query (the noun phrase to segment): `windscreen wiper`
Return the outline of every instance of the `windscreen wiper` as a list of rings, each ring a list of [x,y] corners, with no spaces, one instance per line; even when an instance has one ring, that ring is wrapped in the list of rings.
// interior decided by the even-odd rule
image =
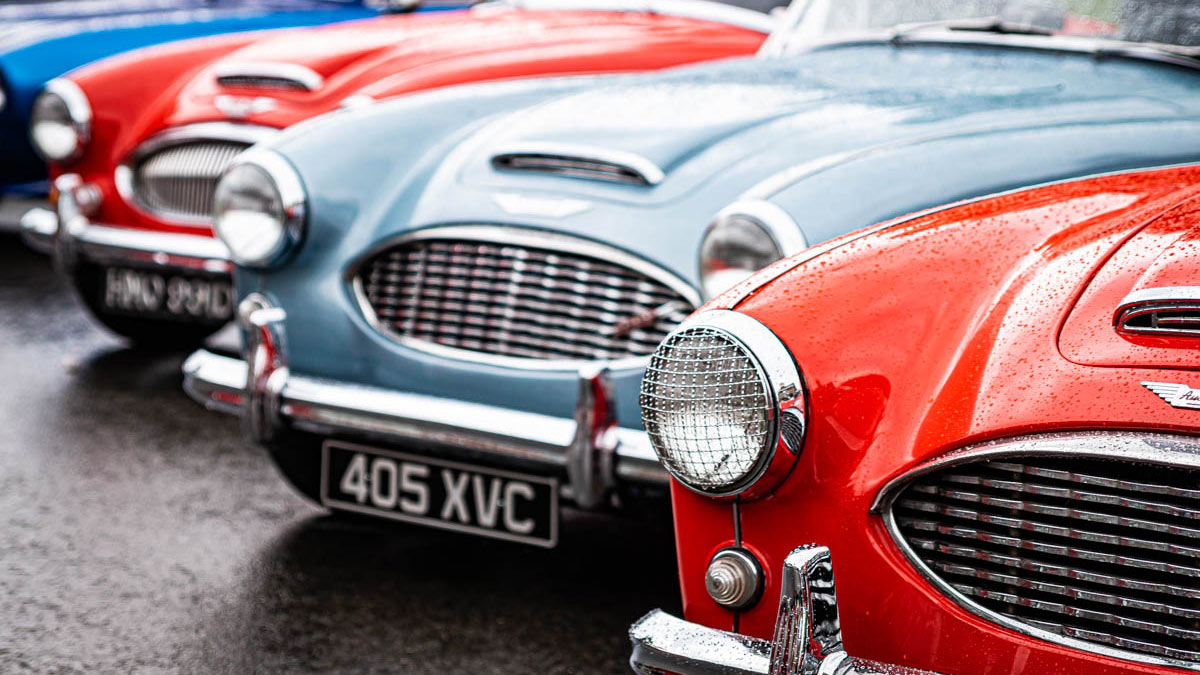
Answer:
[[[1055,30],[1037,25],[1006,20],[998,16],[975,19],[962,19],[944,20],[898,25],[891,31],[891,41],[898,41],[917,33],[932,30],[960,31],[1018,35],[1055,36]]]

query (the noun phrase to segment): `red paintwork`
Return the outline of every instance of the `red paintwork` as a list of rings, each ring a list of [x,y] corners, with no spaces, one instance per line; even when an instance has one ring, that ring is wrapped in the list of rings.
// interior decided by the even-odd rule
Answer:
[[[324,27],[282,30],[184,42],[109,59],[69,75],[87,94],[94,113],[92,139],[83,158],[66,166],[51,166],[52,178],[68,170],[99,186],[105,199],[94,219],[105,224],[157,230],[195,232],[197,228],[162,222],[129,206],[115,193],[113,171],[144,139],[167,128],[192,123],[231,120],[213,104],[219,94],[241,97],[267,96],[275,99],[275,109],[232,121],[282,128],[336,109],[349,96],[363,94],[379,99],[462,83],[536,76],[641,71],[754,53],[766,37],[762,33],[715,22],[638,12],[508,10],[460,11],[382,17]],[[221,90],[212,74],[223,63],[265,62],[299,63],[323,75],[325,85],[317,92],[256,91],[244,88]]]
[[[1131,289],[1166,284],[1200,285],[1200,267],[1193,242],[1200,232],[1200,166],[1114,176],[1057,185],[972,203],[912,219],[856,240],[852,234],[830,251],[781,274],[736,308],[774,329],[795,356],[811,391],[808,437],[794,473],[773,496],[740,504],[743,541],[759,554],[766,570],[779,571],[785,555],[797,545],[816,542],[832,548],[846,649],[856,656],[952,673],[1061,674],[1174,673],[1178,670],[1137,664],[1057,646],[995,626],[964,611],[922,579],[868,508],[888,479],[948,451],[982,440],[1040,431],[1085,428],[1157,429],[1200,433],[1200,412],[1173,408],[1138,384],[1143,380],[1171,381],[1200,388],[1196,343],[1183,340],[1143,346],[1109,335],[1115,306]],[[733,539],[733,507],[674,485],[673,496],[686,618],[730,630],[734,617],[708,599],[702,582],[710,554]],[[739,618],[740,631],[766,639],[772,635],[780,589],[776,577],[769,578],[763,601]],[[732,294],[711,304],[727,307]]]

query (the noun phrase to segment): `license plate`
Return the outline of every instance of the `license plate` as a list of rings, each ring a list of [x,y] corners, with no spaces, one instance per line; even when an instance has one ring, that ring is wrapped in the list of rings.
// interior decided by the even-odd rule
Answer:
[[[531,544],[548,548],[556,546],[558,530],[558,485],[555,479],[501,471],[367,447],[331,440],[323,444],[321,502],[330,507],[445,529]]]
[[[229,321],[232,317],[234,305],[232,285],[228,279],[176,274],[163,274],[141,269],[116,267],[104,269],[103,307],[111,312],[131,315],[211,322]]]

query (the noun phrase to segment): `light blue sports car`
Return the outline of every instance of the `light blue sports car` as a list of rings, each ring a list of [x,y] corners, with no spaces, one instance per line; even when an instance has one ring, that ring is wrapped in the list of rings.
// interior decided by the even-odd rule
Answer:
[[[248,346],[244,360],[198,351],[185,364],[186,389],[207,406],[241,414],[252,437],[267,445],[284,474],[301,492],[329,507],[544,545],[555,543],[560,499],[585,508],[606,507],[661,492],[668,484],[639,424],[638,389],[647,358],[661,338],[701,303],[780,257],[873,223],[913,211],[1027,185],[1200,159],[1200,66],[1195,5],[1182,1],[1073,2],[892,0],[797,0],[759,57],[641,76],[517,82],[450,89],[313,120],[243,155],[225,174],[216,192],[216,229],[239,264],[236,281]]]

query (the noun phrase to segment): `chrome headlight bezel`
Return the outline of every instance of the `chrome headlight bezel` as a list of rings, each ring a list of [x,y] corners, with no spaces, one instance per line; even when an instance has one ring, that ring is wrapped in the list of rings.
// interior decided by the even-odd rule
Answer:
[[[77,160],[83,153],[91,138],[93,116],[91,106],[84,92],[71,80],[64,78],[58,78],[48,81],[35,100],[31,114],[29,129],[30,142],[34,150],[44,161],[65,164]],[[39,141],[38,124],[51,123],[44,120],[39,120],[39,109],[51,104],[55,101],[62,106],[71,131],[74,135],[73,147],[68,150],[58,151],[45,147],[44,143]]]
[[[760,199],[742,199],[721,210],[703,234],[697,256],[697,274],[705,299],[711,299],[769,264],[807,248],[807,242],[800,228],[785,210],[774,203]],[[710,246],[716,237],[733,229],[750,225],[763,238],[757,243],[761,246],[771,246],[774,250],[769,261],[765,259],[754,269],[730,265],[726,269],[735,271],[735,276],[726,275],[723,279],[717,279],[709,261],[717,258],[709,253]]]
[[[719,485],[701,484],[692,476],[684,475],[670,458],[673,450],[662,446],[662,434],[656,433],[659,422],[651,419],[647,404],[653,402],[656,393],[650,391],[649,370],[642,386],[643,419],[653,447],[663,465],[679,482],[692,491],[711,497],[726,498],[737,496],[748,499],[760,497],[775,489],[792,468],[802,449],[807,423],[807,395],[801,372],[787,347],[768,327],[748,315],[730,310],[709,310],[695,315],[676,328],[662,343],[669,346],[672,338],[696,329],[706,329],[722,336],[741,348],[741,352],[752,362],[762,383],[768,417],[767,428],[755,458],[748,469],[734,479]],[[656,356],[665,348],[661,346]]]
[[[231,259],[240,266],[263,269],[279,265],[295,251],[303,240],[308,213],[307,194],[300,176],[288,160],[272,150],[251,148],[240,155],[225,169],[213,193],[213,231],[229,250]],[[231,182],[237,179],[237,173],[245,171],[259,172],[274,191],[269,195],[257,195],[272,201],[277,207],[277,214],[261,214],[273,219],[272,226],[277,229],[268,245],[247,246],[246,233],[237,229],[248,227],[248,223],[231,223],[222,202],[228,197]]]

